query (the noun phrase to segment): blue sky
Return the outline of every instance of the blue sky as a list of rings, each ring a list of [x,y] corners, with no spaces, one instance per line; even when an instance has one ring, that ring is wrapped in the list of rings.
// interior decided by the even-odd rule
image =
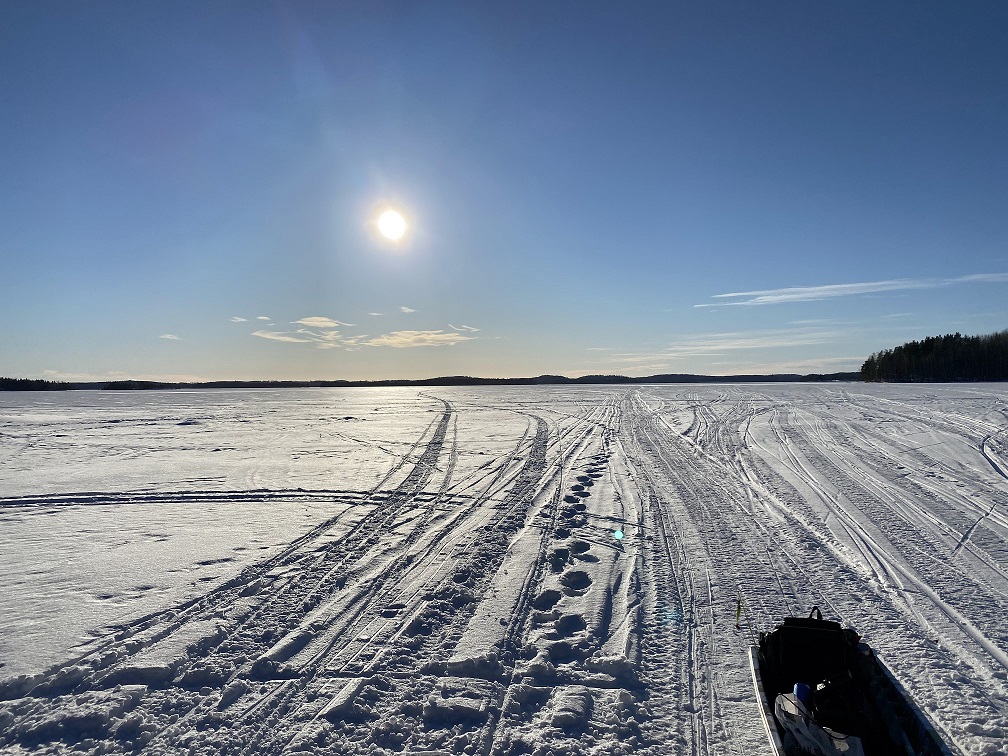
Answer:
[[[871,351],[947,332],[987,333],[1008,327],[1008,8],[1004,2],[535,3],[315,2],[15,2],[0,3],[0,374],[15,377],[229,379],[380,378],[479,375],[829,372],[856,369]],[[373,226],[376,211],[397,207],[411,224],[401,243],[380,240]]]

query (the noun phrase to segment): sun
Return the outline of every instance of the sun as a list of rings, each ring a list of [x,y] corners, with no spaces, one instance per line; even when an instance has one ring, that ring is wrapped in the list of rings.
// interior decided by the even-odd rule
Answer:
[[[408,228],[407,222],[403,215],[394,209],[389,208],[383,211],[378,217],[376,223],[379,231],[382,236],[392,241],[398,241],[404,236]]]

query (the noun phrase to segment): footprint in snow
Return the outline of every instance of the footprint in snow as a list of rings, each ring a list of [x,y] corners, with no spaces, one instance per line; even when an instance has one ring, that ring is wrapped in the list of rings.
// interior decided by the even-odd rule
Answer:
[[[571,570],[560,576],[559,581],[568,591],[568,595],[574,595],[578,593],[586,591],[592,584],[592,579],[588,572],[581,570]]]

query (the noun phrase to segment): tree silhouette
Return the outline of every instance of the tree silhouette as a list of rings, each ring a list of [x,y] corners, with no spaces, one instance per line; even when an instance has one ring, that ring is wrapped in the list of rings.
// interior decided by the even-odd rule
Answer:
[[[963,336],[958,333],[911,342],[872,354],[861,366],[862,380],[872,382],[941,382],[1008,381],[1008,329],[991,334],[978,336]]]

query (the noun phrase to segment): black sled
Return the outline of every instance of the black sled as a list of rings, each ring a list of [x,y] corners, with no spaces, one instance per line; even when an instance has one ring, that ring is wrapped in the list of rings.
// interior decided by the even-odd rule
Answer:
[[[760,633],[759,643],[750,649],[752,675],[764,725],[775,756],[951,756],[951,752],[923,713],[872,650],[855,631],[824,619],[816,606],[807,618],[788,617],[773,631]]]

